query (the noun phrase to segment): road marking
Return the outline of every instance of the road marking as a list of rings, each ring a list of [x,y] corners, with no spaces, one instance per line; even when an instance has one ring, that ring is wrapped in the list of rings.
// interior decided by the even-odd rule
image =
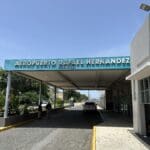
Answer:
[[[94,125],[93,129],[92,138],[92,143],[91,150],[96,150],[96,127]]]
[[[23,125],[24,124],[28,123],[34,120],[35,119],[32,119],[25,121],[15,124],[3,127],[0,127],[0,132],[7,130],[11,128],[12,128]]]

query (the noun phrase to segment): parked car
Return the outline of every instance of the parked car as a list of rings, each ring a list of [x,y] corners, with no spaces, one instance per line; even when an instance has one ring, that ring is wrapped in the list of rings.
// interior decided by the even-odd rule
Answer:
[[[83,104],[83,110],[84,112],[95,111],[97,110],[97,107],[95,102],[88,102],[90,101],[86,102]]]
[[[47,110],[46,109],[47,103],[42,103],[41,107],[42,105],[42,110],[43,112]]]

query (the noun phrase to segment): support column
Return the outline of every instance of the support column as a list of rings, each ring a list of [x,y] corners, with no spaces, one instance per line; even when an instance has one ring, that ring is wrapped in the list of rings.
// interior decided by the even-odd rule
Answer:
[[[113,103],[113,97],[112,92],[113,94],[112,89],[106,89],[105,93],[106,97],[106,110],[113,110],[113,106],[114,108]]]
[[[6,95],[5,100],[5,107],[4,114],[4,118],[8,118],[8,108],[10,99],[10,95],[11,83],[11,72],[8,72],[7,81]]]
[[[142,135],[146,135],[146,128],[145,115],[145,111],[144,104],[141,103],[141,100],[139,88],[139,82],[137,80],[133,80],[132,83],[132,97],[133,113],[133,124],[134,130],[135,132],[140,134]]]
[[[58,88],[54,87],[54,110],[56,107],[56,95],[57,89]]]
[[[39,91],[39,101],[38,103],[40,106],[41,102],[41,92],[42,82],[40,82]]]

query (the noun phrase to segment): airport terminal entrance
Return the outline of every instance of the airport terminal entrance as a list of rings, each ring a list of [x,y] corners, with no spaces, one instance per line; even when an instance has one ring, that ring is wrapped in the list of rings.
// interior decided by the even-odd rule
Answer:
[[[123,57],[108,57],[86,58],[82,58],[60,59],[39,59],[7,60],[5,62],[5,70],[9,72],[7,89],[6,96],[6,101],[9,101],[9,97],[10,87],[9,87],[11,80],[11,72],[13,72],[26,77],[32,78],[39,81],[65,90],[69,89],[78,90],[106,90],[106,110],[110,111],[114,111],[119,113],[123,113],[128,115],[132,115],[131,92],[131,86],[130,81],[126,81],[124,78],[130,74],[130,57],[126,56]]]

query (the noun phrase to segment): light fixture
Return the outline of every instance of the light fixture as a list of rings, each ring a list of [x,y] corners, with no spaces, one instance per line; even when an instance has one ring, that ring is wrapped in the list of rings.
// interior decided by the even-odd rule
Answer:
[[[144,10],[145,11],[150,11],[150,5],[144,4],[143,3],[140,5],[140,9]]]

